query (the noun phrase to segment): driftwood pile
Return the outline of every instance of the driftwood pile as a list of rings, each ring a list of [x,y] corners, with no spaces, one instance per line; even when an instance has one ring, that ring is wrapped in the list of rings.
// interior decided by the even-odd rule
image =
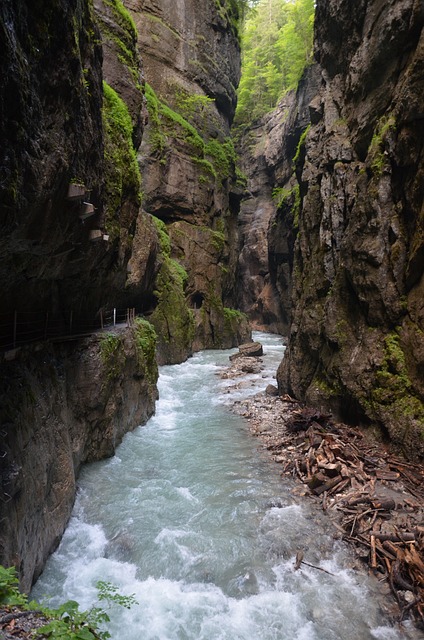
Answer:
[[[370,444],[359,430],[345,425],[332,423],[331,416],[309,409],[299,409],[292,412],[291,417],[286,423],[286,433],[270,440],[267,445],[276,461],[284,464],[283,474],[297,476],[321,502],[323,508],[332,519],[343,538],[355,544],[358,555],[368,562],[371,571],[381,578],[386,577],[399,606],[401,621],[409,611],[420,626],[424,624],[424,526],[423,515],[424,493],[424,470],[421,466],[406,462],[386,451],[382,445]]]

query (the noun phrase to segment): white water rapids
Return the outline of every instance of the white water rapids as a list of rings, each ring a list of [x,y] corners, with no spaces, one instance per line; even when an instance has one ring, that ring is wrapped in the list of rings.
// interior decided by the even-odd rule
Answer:
[[[378,598],[367,578],[350,570],[347,548],[334,540],[327,517],[291,494],[292,482],[281,479],[279,466],[266,460],[242,418],[231,413],[226,405],[228,383],[216,375],[222,365],[227,365],[230,351],[207,351],[198,353],[184,364],[161,367],[156,414],[147,424],[126,435],[114,458],[87,466],[82,470],[74,512],[61,543],[31,594],[35,599],[53,593],[52,606],[73,598],[86,610],[96,601],[96,581],[103,580],[114,582],[122,594],[135,594],[138,604],[129,609],[113,609],[110,630],[113,640],[394,640],[418,636],[394,629],[380,613]],[[239,398],[266,388],[284,352],[280,336],[254,334],[264,345],[266,370],[260,375],[246,375],[244,387],[237,392]],[[304,549],[305,560],[328,570],[332,575],[304,566],[297,573],[292,569],[297,549]]]

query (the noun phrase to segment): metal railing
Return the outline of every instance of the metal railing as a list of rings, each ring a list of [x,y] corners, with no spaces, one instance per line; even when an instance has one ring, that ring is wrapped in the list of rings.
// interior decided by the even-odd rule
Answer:
[[[121,325],[132,326],[136,315],[136,308],[119,309],[113,308],[106,310],[102,309],[95,314],[76,313],[72,311],[66,314],[54,314],[50,312],[34,311],[15,311],[8,313],[0,313],[0,352],[11,350],[24,345],[40,341],[68,339],[91,334],[106,328]]]

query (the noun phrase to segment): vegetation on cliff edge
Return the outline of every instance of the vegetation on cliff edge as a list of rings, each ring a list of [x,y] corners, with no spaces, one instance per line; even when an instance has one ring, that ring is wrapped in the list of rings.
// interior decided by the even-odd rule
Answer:
[[[153,325],[144,318],[136,318],[133,329],[137,354],[138,365],[141,373],[151,384],[156,384],[158,376],[158,369],[156,359],[156,351],[157,335]]]
[[[180,88],[174,88],[176,105],[175,110],[160,99],[151,86],[146,82],[145,92],[149,117],[149,142],[153,153],[157,154],[159,163],[166,165],[167,150],[175,147],[178,140],[182,142],[191,159],[201,170],[200,182],[217,180],[222,181],[236,174],[238,180],[242,181],[242,177],[235,167],[237,158],[232,139],[228,137],[220,140],[209,136],[207,130],[210,122],[215,117],[213,105],[215,101],[202,94],[191,94]]]
[[[251,12],[244,26],[242,38],[242,74],[238,92],[238,103],[235,124],[245,124],[251,122],[274,108],[282,95],[287,91],[296,87],[305,67],[312,63],[313,43],[314,0],[260,0],[255,10]]]
[[[152,215],[157,229],[161,248],[160,256],[162,263],[155,285],[155,295],[158,303],[150,319],[157,332],[159,345],[166,350],[171,343],[173,348],[187,354],[191,351],[191,346],[194,335],[194,319],[192,311],[188,308],[184,291],[188,276],[183,266],[170,256],[171,249],[170,240],[165,223]]]

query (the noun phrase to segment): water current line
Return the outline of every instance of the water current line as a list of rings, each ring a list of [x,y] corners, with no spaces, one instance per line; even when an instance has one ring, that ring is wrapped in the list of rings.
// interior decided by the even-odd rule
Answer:
[[[74,512],[61,543],[32,592],[34,598],[53,593],[52,606],[73,598],[86,610],[95,602],[97,580],[113,581],[123,594],[134,594],[139,604],[130,609],[113,610],[110,630],[113,640],[396,640],[418,637],[413,630],[396,630],[381,613],[379,599],[371,581],[351,569],[352,560],[344,546],[335,541],[329,520],[305,501],[299,503],[292,492],[294,484],[280,478],[278,466],[268,461],[242,418],[231,413],[227,405],[230,399],[242,398],[265,388],[272,380],[284,349],[280,336],[256,334],[265,345],[264,370],[259,374],[246,374],[235,391],[218,375],[232,351],[201,351],[184,364],[161,367],[156,415],[145,425],[126,435],[114,458],[86,466],[81,474]],[[326,568],[334,576],[305,567],[295,572],[293,567],[296,551],[303,548],[307,562]]]

